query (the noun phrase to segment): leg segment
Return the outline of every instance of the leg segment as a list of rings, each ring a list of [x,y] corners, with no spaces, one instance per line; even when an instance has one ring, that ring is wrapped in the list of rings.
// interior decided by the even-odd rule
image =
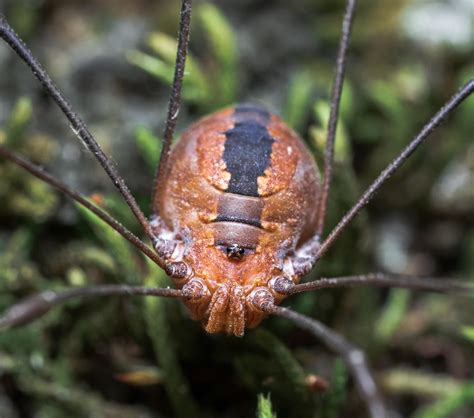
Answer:
[[[383,273],[368,273],[370,274],[330,278],[322,278],[317,280],[296,285],[290,280],[282,278],[280,282],[275,281],[274,288],[277,292],[288,295],[323,289],[341,287],[371,286],[395,288],[404,288],[413,290],[428,291],[438,293],[451,293],[466,296],[472,295],[474,291],[474,286],[457,280],[449,279],[444,279],[424,278],[399,275],[391,275]]]
[[[315,253],[311,263],[306,265],[305,269],[309,271],[315,264],[329,249],[348,225],[355,217],[369,202],[378,190],[390,177],[426,139],[441,123],[443,120],[474,92],[474,79],[471,79],[455,94],[448,101],[432,118],[411,141],[402,151],[379,175],[362,195],[356,203],[345,215],[319,247]],[[296,257],[295,262],[299,262]]]
[[[28,66],[50,96],[62,111],[68,120],[74,133],[78,136],[99,162],[112,181],[124,198],[126,202],[148,236],[152,238],[152,232],[148,222],[128,188],[112,162],[105,154],[82,120],[62,94],[53,82],[47,73],[23,42],[16,34],[2,15],[0,15],[0,36]]]
[[[110,226],[132,244],[139,250],[167,272],[171,278],[180,279],[186,278],[190,274],[189,267],[183,262],[179,262],[167,261],[171,256],[177,244],[175,239],[171,236],[167,236],[166,233],[160,233],[158,228],[153,229],[154,238],[153,243],[155,251],[150,248],[123,225],[102,209],[91,202],[78,192],[72,189],[56,178],[47,173],[39,167],[27,159],[12,151],[0,145],[0,155],[28,171],[36,177],[59,190],[92,212]],[[150,226],[154,226],[152,221]]]
[[[318,321],[297,313],[287,308],[276,306],[271,302],[261,304],[260,308],[269,313],[291,320],[299,327],[309,332],[324,343],[328,347],[343,358],[353,377],[356,382],[360,394],[364,400],[370,413],[370,418],[387,418],[387,412],[379,392],[376,385],[375,380],[365,358],[364,352],[351,344],[340,335],[336,333]]]
[[[344,79],[348,46],[356,4],[356,0],[348,0],[347,3],[342,28],[342,33],[340,41],[338,54],[332,91],[330,115],[328,123],[324,165],[323,184],[318,206],[318,217],[317,236],[321,237],[323,232],[328,198],[332,176],[332,172],[334,156],[334,146],[337,127],[338,117]]]
[[[181,91],[189,40],[191,13],[192,0],[182,0],[182,6],[180,16],[180,22],[178,38],[178,46],[175,66],[175,70],[168,110],[167,118],[163,138],[163,146],[154,180],[152,196],[152,204],[156,212],[156,206],[154,204],[157,194],[161,193],[163,187],[161,183],[164,175],[167,170],[167,165],[171,150],[171,146],[180,106]],[[157,212],[155,215],[159,215]]]
[[[175,289],[161,288],[138,287],[123,285],[102,285],[73,289],[69,289],[58,292],[52,291],[46,291],[30,297],[23,300],[9,308],[0,318],[0,329],[10,328],[27,324],[41,317],[55,306],[72,299],[111,296],[130,296],[134,295],[143,296],[155,296],[179,298],[182,297],[181,291]]]
[[[27,159],[12,151],[0,145],[0,155],[28,171],[36,177],[59,190],[92,212],[100,218],[147,256],[164,269],[164,262],[161,256],[151,249],[142,241],[124,226],[102,209],[91,202],[78,192],[69,187],[56,178],[47,173],[39,167]]]

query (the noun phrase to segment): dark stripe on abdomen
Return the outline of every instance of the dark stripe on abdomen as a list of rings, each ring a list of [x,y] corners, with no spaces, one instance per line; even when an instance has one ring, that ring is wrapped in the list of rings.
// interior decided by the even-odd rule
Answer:
[[[243,216],[230,216],[218,215],[218,217],[212,222],[230,222],[243,223],[241,224],[251,225],[259,228],[263,228],[262,227],[260,220],[252,219],[248,219]]]
[[[250,105],[243,105],[235,107],[235,118],[236,122],[233,128],[225,132],[226,138],[224,148],[223,159],[226,164],[226,169],[231,175],[228,187],[227,192],[248,196],[259,197],[257,180],[270,165],[272,148],[274,140],[267,130],[266,125],[270,115],[266,110]]]

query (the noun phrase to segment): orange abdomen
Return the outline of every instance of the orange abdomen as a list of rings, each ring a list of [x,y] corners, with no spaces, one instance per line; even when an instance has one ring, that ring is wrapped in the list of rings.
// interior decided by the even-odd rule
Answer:
[[[237,335],[242,333],[245,326],[254,327],[263,317],[250,309],[245,298],[258,287],[267,287],[268,281],[283,271],[285,259],[297,246],[314,235],[316,227],[316,207],[320,185],[319,176],[315,162],[302,140],[278,117],[259,107],[251,105],[241,105],[220,111],[200,120],[188,129],[173,148],[164,182],[163,194],[154,203],[154,208],[169,229],[186,244],[178,256],[191,267],[193,279],[200,280],[209,290],[208,301],[188,304],[195,318],[205,321],[208,332],[226,331]]]

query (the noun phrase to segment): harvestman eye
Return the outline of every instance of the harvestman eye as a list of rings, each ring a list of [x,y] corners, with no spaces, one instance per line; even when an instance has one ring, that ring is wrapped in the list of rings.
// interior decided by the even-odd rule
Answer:
[[[243,256],[245,252],[245,249],[237,244],[233,244],[235,245],[228,246],[226,249],[227,256],[232,259],[241,259]]]
[[[197,122],[187,130],[172,148],[172,142],[180,105],[181,89],[188,46],[191,14],[191,0],[183,0],[180,18],[179,38],[174,77],[164,133],[164,143],[153,185],[151,221],[144,215],[119,173],[85,125],[26,46],[17,36],[4,18],[0,16],[0,36],[28,66],[63,113],[74,131],[102,166],[141,225],[154,250],[100,208],[17,153],[0,146],[0,155],[61,191],[94,213],[159,266],[174,280],[176,289],[107,285],[40,293],[12,306],[0,319],[0,325],[5,328],[26,324],[43,315],[56,305],[71,299],[115,295],[163,296],[182,299],[194,319],[201,321],[207,333],[225,333],[231,336],[242,336],[247,328],[255,328],[267,315],[276,315],[289,320],[317,338],[344,360],[371,417],[382,418],[389,416],[384,402],[363,352],[319,321],[278,305],[289,295],[325,288],[364,285],[407,288],[444,293],[471,294],[471,287],[461,282],[393,276],[380,273],[321,279],[300,284],[301,277],[313,269],[353,219],[369,202],[375,193],[442,121],[474,91],[474,80],[469,81],[445,104],[380,174],[329,234],[323,237],[333,166],[334,145],[349,42],[356,1],[348,0],[344,15],[331,101],[324,165],[321,173],[303,140],[280,118],[263,107],[247,103],[218,111]]]

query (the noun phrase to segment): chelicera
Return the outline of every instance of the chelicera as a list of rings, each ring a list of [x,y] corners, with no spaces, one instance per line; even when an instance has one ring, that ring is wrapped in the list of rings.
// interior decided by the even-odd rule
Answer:
[[[161,157],[154,181],[151,218],[146,218],[117,170],[79,117],[4,18],[0,17],[0,35],[27,65],[65,115],[75,133],[96,157],[127,203],[153,245],[153,250],[105,211],[15,152],[0,146],[0,155],[27,170],[92,211],[163,269],[175,282],[175,289],[108,285],[41,293],[11,307],[0,319],[3,328],[25,324],[41,316],[55,305],[73,298],[113,295],[147,295],[179,298],[186,304],[193,318],[202,322],[207,332],[242,336],[247,328],[254,328],[270,313],[289,319],[321,340],[344,359],[373,418],[387,417],[387,412],[363,352],[317,320],[278,305],[291,294],[326,288],[371,284],[378,286],[409,288],[439,292],[468,293],[472,289],[466,284],[445,280],[433,280],[377,274],[323,279],[300,284],[301,278],[315,267],[348,225],[384,183],[446,117],[474,91],[474,80],[469,81],[444,105],[401,152],[373,182],[327,237],[322,237],[332,174],[334,145],[347,51],[356,1],[348,0],[344,17],[332,96],[324,165],[321,175],[303,141],[278,117],[260,106],[243,104],[217,112],[197,122],[186,131],[173,148],[172,141],[180,104],[180,97],[189,37],[192,0],[182,0],[177,58]]]

